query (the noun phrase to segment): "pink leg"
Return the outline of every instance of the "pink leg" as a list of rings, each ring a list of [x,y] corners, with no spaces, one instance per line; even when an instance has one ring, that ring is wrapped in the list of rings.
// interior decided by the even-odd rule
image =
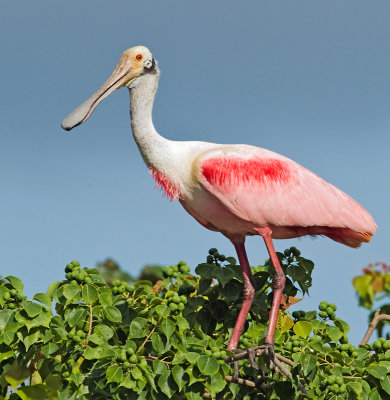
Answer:
[[[274,342],[275,331],[278,317],[282,294],[285,284],[285,275],[281,267],[277,256],[274,248],[271,236],[272,232],[270,228],[262,228],[257,230],[263,238],[264,240],[274,268],[275,270],[275,274],[273,280],[273,300],[272,305],[269,316],[269,324],[266,336],[265,343],[272,346]]]
[[[253,278],[245,249],[244,242],[236,243],[232,241],[237,253],[243,276],[244,280],[244,300],[238,317],[230,340],[227,349],[230,350],[237,349],[240,336],[242,331],[255,294],[255,287]]]

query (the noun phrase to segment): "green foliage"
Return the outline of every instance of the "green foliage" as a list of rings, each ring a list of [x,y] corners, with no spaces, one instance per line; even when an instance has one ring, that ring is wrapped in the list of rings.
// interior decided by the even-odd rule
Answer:
[[[363,274],[358,276],[353,279],[353,285],[358,297],[359,305],[366,308],[371,311],[369,318],[370,321],[374,314],[374,308],[381,308],[381,314],[390,314],[390,267],[381,261],[380,263],[371,264],[362,270]],[[381,320],[376,327],[378,337],[383,336],[384,325],[389,324]]]
[[[112,279],[109,286],[96,269],[82,268],[76,260],[66,265],[65,280],[52,283],[46,293],[38,293],[29,301],[23,293],[23,283],[11,275],[0,280],[0,399],[16,400],[73,399],[153,399],[157,400],[176,399],[198,400],[203,398],[248,400],[277,399],[390,399],[390,342],[383,339],[358,349],[348,343],[348,325],[336,316],[336,306],[323,301],[319,306],[319,311],[295,311],[290,315],[289,307],[298,301],[294,296],[300,291],[306,295],[311,284],[312,262],[303,258],[297,249],[292,248],[277,254],[286,274],[285,302],[280,310],[275,343],[276,353],[292,361],[283,365],[293,374],[291,380],[277,369],[271,369],[267,357],[256,359],[266,379],[259,379],[259,372],[245,359],[238,362],[240,377],[247,381],[232,382],[233,366],[228,360],[235,355],[226,349],[242,300],[243,283],[240,269],[233,257],[227,257],[212,248],[205,262],[196,267],[197,276],[191,275],[189,266],[183,261],[161,269],[162,279],[153,284],[143,279],[130,284],[118,278]],[[241,350],[263,345],[272,298],[271,283],[273,269],[268,260],[265,265],[252,268],[257,287],[256,297],[239,344]],[[298,388],[298,381],[308,389],[305,397]],[[242,384],[255,381],[255,387]]]

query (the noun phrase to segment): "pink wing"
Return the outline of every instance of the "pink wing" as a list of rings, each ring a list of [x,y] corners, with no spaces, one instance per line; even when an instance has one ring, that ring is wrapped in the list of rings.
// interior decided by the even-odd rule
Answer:
[[[223,147],[202,154],[196,162],[200,184],[210,193],[219,199],[226,208],[239,217],[253,223],[256,227],[272,226],[274,233],[274,237],[288,237],[301,236],[305,234],[324,234],[335,240],[345,242],[331,236],[332,231],[312,229],[316,227],[342,228],[363,234],[363,238],[359,237],[359,241],[368,241],[370,236],[377,230],[377,226],[368,212],[354,200],[340,190],[325,181],[313,173],[289,159],[267,150],[245,145]],[[297,235],[291,234],[288,227],[293,227]],[[304,232],[301,228],[307,228]]]

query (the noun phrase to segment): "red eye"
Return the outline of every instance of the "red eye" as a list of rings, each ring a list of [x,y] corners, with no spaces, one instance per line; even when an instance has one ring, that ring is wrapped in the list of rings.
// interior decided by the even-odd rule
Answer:
[[[136,57],[136,59],[140,61],[140,59],[141,61],[143,57],[142,54],[137,54]]]

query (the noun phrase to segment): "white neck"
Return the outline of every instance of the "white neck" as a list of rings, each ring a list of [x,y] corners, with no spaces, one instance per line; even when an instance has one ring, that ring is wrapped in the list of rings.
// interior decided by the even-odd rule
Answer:
[[[143,158],[146,164],[153,167],[158,168],[159,161],[163,148],[167,146],[169,141],[158,134],[153,124],[152,117],[152,112],[153,104],[158,85],[159,72],[157,69],[155,73],[148,73],[138,78],[136,86],[130,89],[131,106],[130,107],[131,123],[133,135]]]

